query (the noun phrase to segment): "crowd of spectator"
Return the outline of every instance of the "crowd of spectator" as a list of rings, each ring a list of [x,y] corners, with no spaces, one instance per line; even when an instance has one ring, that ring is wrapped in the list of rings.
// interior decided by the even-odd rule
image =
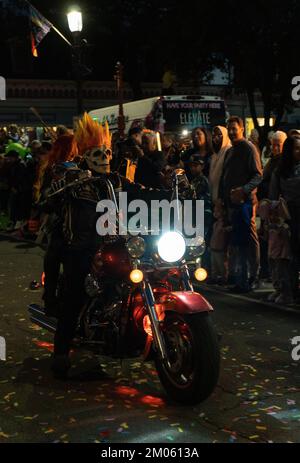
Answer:
[[[269,299],[278,303],[292,304],[299,298],[300,215],[300,131],[294,129],[288,133],[277,131],[270,133],[266,145],[262,147],[256,129],[246,140],[243,120],[238,117],[231,117],[225,126],[214,127],[212,131],[199,127],[193,129],[190,139],[180,140],[172,133],[161,134],[160,144],[156,133],[136,127],[131,129],[126,140],[121,142],[116,139],[114,144],[113,169],[130,179],[147,187],[169,188],[171,184],[171,175],[174,169],[183,167],[197,198],[204,201],[206,251],[202,262],[210,274],[207,283],[223,285],[236,293],[246,293],[258,287],[263,279],[270,280],[275,288]],[[36,204],[39,200],[40,184],[58,147],[47,131],[40,139],[34,139],[14,124],[6,129],[0,129],[0,211],[10,219],[6,227],[7,232],[17,230],[37,235],[31,226]],[[54,133],[56,140],[64,136],[64,143],[72,143],[72,131],[60,125]]]

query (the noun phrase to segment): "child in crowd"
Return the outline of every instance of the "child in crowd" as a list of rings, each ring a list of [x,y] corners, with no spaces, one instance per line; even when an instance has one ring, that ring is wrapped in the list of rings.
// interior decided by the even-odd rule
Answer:
[[[290,219],[288,208],[283,198],[277,201],[262,200],[259,205],[258,211],[260,216],[264,221],[266,231],[268,235],[268,255],[272,278],[273,287],[275,291],[269,296],[268,301],[280,304],[289,304],[293,303],[292,287],[291,264],[292,255],[291,250],[290,235],[290,229],[286,221]]]

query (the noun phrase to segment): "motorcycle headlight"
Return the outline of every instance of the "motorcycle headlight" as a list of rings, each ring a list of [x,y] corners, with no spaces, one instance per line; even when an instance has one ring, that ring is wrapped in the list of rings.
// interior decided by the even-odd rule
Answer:
[[[178,261],[182,259],[184,255],[186,250],[186,246],[185,241],[183,237],[180,233],[176,232],[167,232],[159,239],[158,244],[158,253],[161,259],[169,263],[173,263]]]
[[[206,249],[206,245],[203,237],[197,237],[190,240],[187,249],[187,253],[189,258],[196,258],[200,257],[204,254]]]
[[[145,242],[143,238],[139,237],[132,237],[134,238],[130,238],[126,245],[129,254],[132,258],[137,259],[141,258],[144,255],[145,251]]]

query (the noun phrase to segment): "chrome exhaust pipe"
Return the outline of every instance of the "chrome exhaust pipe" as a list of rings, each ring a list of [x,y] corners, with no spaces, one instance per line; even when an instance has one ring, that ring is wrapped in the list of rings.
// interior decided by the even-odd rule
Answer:
[[[57,321],[55,318],[51,318],[46,315],[45,316],[44,310],[43,308],[35,304],[30,304],[28,307],[31,322],[53,333],[55,333],[57,325]]]

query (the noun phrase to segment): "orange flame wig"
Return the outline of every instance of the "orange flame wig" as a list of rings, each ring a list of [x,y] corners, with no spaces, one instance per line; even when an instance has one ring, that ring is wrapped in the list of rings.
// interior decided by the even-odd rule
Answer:
[[[75,138],[73,134],[64,134],[59,137],[54,143],[49,157],[49,166],[53,166],[54,164],[62,162],[71,161],[78,155],[78,151],[77,144]]]
[[[105,147],[105,149],[111,149],[111,135],[109,131],[109,127],[107,121],[104,126],[95,121],[85,112],[81,120],[79,120],[77,129],[75,133],[75,137],[77,142],[79,153],[82,156],[89,150],[96,147],[100,148]]]

